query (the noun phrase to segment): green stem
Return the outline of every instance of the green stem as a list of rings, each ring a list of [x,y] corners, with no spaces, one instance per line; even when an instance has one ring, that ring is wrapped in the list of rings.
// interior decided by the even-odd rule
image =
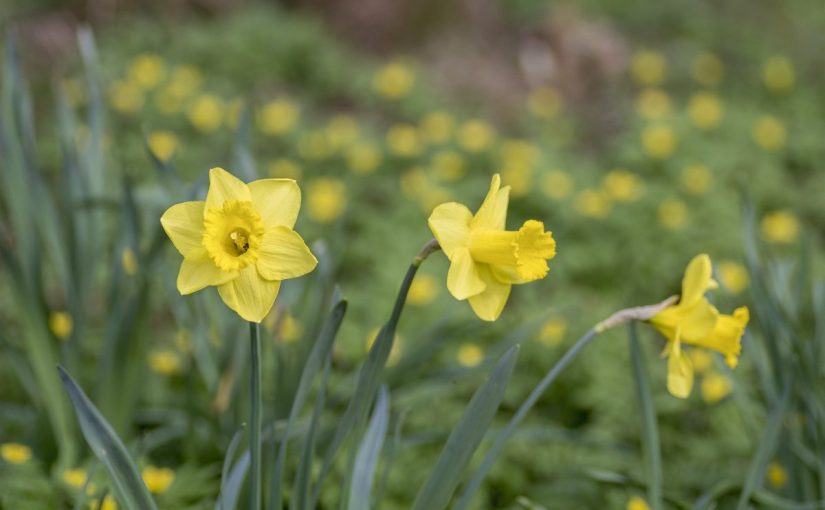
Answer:
[[[250,384],[251,411],[250,428],[250,441],[251,475],[250,488],[251,492],[250,505],[251,510],[261,510],[261,444],[260,440],[261,432],[261,421],[260,410],[262,406],[261,401],[260,344],[260,331],[258,323],[250,322],[250,343],[251,361]]]
[[[660,446],[655,411],[653,404],[647,368],[638,340],[635,321],[631,321],[628,326],[629,330],[629,346],[632,367],[640,409],[642,422],[642,443],[647,474],[648,503],[652,510],[660,510],[662,506],[662,478]]]
[[[481,464],[464,490],[459,501],[453,509],[457,510],[466,509],[473,495],[478,489],[508,440],[513,434],[515,430],[547,389],[578,354],[600,331],[593,327],[583,335],[562,357],[545,376],[521,405],[504,429],[499,432],[492,447],[485,456]]]

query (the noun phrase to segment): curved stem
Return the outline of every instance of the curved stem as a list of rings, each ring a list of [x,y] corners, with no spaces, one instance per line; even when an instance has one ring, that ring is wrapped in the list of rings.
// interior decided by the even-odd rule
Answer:
[[[250,497],[250,509],[255,510],[261,510],[261,504],[261,419],[260,410],[262,406],[260,387],[261,383],[260,364],[260,332],[258,323],[250,322],[250,346],[251,360],[250,383],[251,412],[250,425],[250,441],[249,445],[251,462]]]

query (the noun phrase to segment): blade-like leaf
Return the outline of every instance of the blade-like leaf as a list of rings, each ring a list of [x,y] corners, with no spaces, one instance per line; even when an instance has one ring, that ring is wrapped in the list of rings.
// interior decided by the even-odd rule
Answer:
[[[126,448],[107,421],[98,411],[82,390],[62,367],[58,367],[65,388],[74,406],[84,436],[93,451],[107,469],[118,496],[128,510],[158,510],[156,505],[143,482],[137,467],[131,458]]]
[[[435,466],[432,470],[429,477],[418,493],[411,509],[415,510],[439,510],[446,508],[461,478],[462,474],[487,431],[503,398],[506,387],[516,362],[519,346],[514,346],[498,361],[484,385],[475,393],[459,423],[453,429]]]
[[[349,498],[348,510],[369,510],[375,470],[385,437],[389,419],[389,397],[386,387],[382,387],[370,422],[356,456],[352,483]]]
[[[230,470],[232,462],[243,435],[244,430],[241,427],[235,434],[231,440],[224,458],[221,475],[221,489],[219,499],[216,505],[216,510],[230,510],[234,509],[237,503],[239,484],[235,482],[234,486],[229,486],[235,481],[230,474]],[[245,475],[245,469],[240,472]],[[243,475],[239,479],[243,481]]]

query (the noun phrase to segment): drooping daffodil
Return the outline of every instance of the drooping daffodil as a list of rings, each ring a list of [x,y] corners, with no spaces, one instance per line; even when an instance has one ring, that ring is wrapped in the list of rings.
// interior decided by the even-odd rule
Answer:
[[[737,365],[741,347],[741,339],[749,319],[749,311],[747,307],[738,307],[732,315],[721,314],[704,296],[707,291],[718,286],[712,275],[711,258],[704,253],[693,258],[686,269],[682,282],[682,292],[678,303],[667,307],[648,320],[668,341],[663,353],[668,359],[668,373],[667,386],[670,393],[679,398],[686,398],[690,393],[693,385],[694,371],[692,362],[683,350],[683,344],[715,351],[723,355],[729,367],[733,368]]]
[[[299,234],[293,230],[301,203],[301,191],[293,179],[262,179],[247,184],[221,168],[212,168],[209,174],[209,188],[205,201],[191,201],[173,205],[161,216],[161,224],[176,248],[184,258],[177,280],[177,288],[182,295],[190,294],[209,286],[216,286],[224,303],[246,320],[259,323],[265,318],[275,301],[282,280],[301,276],[315,269],[317,261]]]
[[[457,300],[468,300],[475,314],[483,320],[494,321],[499,317],[509,296],[512,285],[526,283],[544,278],[549,272],[547,261],[555,256],[556,246],[551,232],[545,231],[543,222],[535,220],[527,220],[518,231],[506,231],[505,227],[510,187],[500,187],[500,177],[497,173],[492,179],[490,189],[483,203],[475,215],[464,205],[454,202],[443,203],[434,209],[428,220],[429,227],[451,263],[447,279],[448,290]]]

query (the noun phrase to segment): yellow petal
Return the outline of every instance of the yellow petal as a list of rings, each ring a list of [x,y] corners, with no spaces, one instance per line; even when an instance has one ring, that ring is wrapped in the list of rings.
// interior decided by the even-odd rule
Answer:
[[[455,202],[449,202],[437,206],[431,214],[428,220],[428,224],[433,234],[439,243],[446,256],[452,260],[454,250],[460,247],[466,247],[468,243],[472,214],[466,206]]]
[[[182,295],[188,295],[209,286],[221,285],[230,281],[238,276],[238,271],[223,271],[219,269],[208,255],[205,249],[201,248],[199,250],[191,252],[189,256],[184,258],[177,279],[177,288]]]
[[[480,274],[487,288],[482,292],[469,298],[470,304],[473,310],[480,319],[487,321],[495,321],[501,314],[509,296],[511,288],[511,284],[503,283],[494,278],[487,267],[480,266]]]
[[[242,181],[222,168],[212,168],[209,173],[210,184],[206,199],[206,206],[213,208],[221,208],[226,200],[251,201],[251,195],[248,186]]]
[[[250,265],[240,271],[239,276],[233,280],[218,287],[219,294],[226,305],[237,313],[245,320],[260,323],[270,311],[276,299],[280,286],[280,281],[268,281],[260,277],[255,267]]]
[[[700,254],[693,258],[687,267],[682,283],[682,292],[680,304],[689,305],[694,303],[700,300],[708,289],[715,287],[715,283],[712,279],[712,267],[710,257],[706,254]]]
[[[479,273],[479,265],[474,262],[467,248],[461,247],[453,251],[453,255],[451,259],[451,264],[448,272],[447,285],[448,289],[455,298],[459,300],[464,300],[485,290],[485,284],[482,280]]]
[[[185,257],[190,253],[202,247],[205,201],[191,201],[173,205],[163,213],[160,221],[165,231],[178,251]]]
[[[703,297],[701,300],[690,306],[682,306],[681,304],[674,307],[678,317],[678,325],[681,335],[681,340],[687,343],[695,343],[711,334],[715,327],[719,317],[719,311],[713,306]]]
[[[264,235],[259,250],[260,255],[257,262],[257,270],[261,277],[268,280],[281,280],[298,277],[308,273],[314,269],[317,264],[317,260],[306,245],[304,241],[298,233],[284,226],[278,226],[267,231]]]
[[[301,193],[296,181],[289,179],[263,179],[249,183],[248,187],[252,198],[253,207],[260,216],[268,228],[278,225],[293,228],[297,218],[301,203]]]
[[[471,229],[503,230],[505,227],[510,187],[508,186],[500,189],[500,178],[499,174],[495,174],[492,179],[490,189],[484,201],[472,220]]]
[[[693,380],[694,375],[692,364],[688,357],[682,353],[680,344],[676,340],[671,347],[668,362],[668,373],[667,386],[670,393],[679,398],[687,398],[692,390]]]

